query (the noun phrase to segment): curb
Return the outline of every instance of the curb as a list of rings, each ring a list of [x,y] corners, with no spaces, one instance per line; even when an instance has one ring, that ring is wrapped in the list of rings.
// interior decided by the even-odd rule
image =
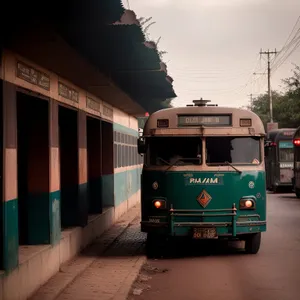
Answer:
[[[95,262],[97,258],[92,258],[80,257],[81,253],[90,250],[97,245],[93,242],[80,252],[70,261],[65,264],[60,266],[59,271],[42,286],[30,297],[27,299],[32,300],[54,300],[58,298],[63,292],[69,286],[78,278]],[[134,215],[129,221],[125,222],[126,224],[115,237],[104,246],[98,254],[100,255],[105,253],[116,241],[128,228],[132,222],[136,219],[137,215]],[[99,240],[112,229],[118,224],[116,223],[105,232],[101,236],[94,241]],[[135,265],[139,265],[141,257],[139,258]],[[125,281],[129,278],[134,271],[132,271]],[[64,269],[72,269],[70,270],[60,271]],[[129,292],[131,285],[130,285],[127,293]],[[127,295],[126,294],[125,298],[119,298],[122,299],[126,299]],[[134,281],[138,273],[137,273],[133,281]],[[139,271],[142,264],[143,266],[143,262],[139,268]],[[71,270],[74,268],[76,270]]]
[[[135,264],[132,268],[132,270],[125,280],[124,281],[121,287],[117,293],[111,300],[126,300],[128,296],[131,289],[133,283],[134,283],[138,276],[142,267],[146,262],[148,257],[144,256],[139,258]]]

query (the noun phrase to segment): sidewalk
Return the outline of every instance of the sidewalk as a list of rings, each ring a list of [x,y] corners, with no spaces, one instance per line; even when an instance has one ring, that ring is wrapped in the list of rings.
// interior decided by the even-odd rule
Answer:
[[[59,272],[42,287],[37,292],[30,300],[72,300],[109,300],[125,300],[132,285],[146,259],[143,253],[143,249],[145,237],[140,231],[140,207],[136,206],[126,214],[110,229],[106,232],[82,253],[71,262],[61,268]]]

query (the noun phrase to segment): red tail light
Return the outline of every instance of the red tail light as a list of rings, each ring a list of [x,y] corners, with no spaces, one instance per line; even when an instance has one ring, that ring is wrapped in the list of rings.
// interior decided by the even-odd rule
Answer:
[[[300,146],[300,139],[294,139],[293,142],[294,145],[296,146]]]

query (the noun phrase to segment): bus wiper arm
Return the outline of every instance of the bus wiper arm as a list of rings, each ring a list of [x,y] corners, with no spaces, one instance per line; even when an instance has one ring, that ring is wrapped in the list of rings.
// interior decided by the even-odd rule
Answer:
[[[157,159],[161,160],[163,162],[168,165],[172,165],[170,163],[160,157],[157,157]]]
[[[200,161],[201,158],[196,158],[198,157],[194,158],[179,158],[175,160],[172,164],[169,164],[169,166],[165,171],[165,172],[167,171],[172,167],[177,164],[177,162],[182,160],[182,161],[186,160],[191,161],[199,159],[198,160]]]
[[[229,165],[230,166],[236,171],[240,174],[243,172],[241,171],[231,164],[230,162],[226,161],[225,160],[225,164]]]

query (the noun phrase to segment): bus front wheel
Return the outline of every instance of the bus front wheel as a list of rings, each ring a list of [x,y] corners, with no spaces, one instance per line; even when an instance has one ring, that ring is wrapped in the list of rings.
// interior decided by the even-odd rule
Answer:
[[[252,234],[246,237],[245,244],[245,250],[247,254],[257,254],[260,248],[261,240],[261,233],[254,233],[256,234]]]

